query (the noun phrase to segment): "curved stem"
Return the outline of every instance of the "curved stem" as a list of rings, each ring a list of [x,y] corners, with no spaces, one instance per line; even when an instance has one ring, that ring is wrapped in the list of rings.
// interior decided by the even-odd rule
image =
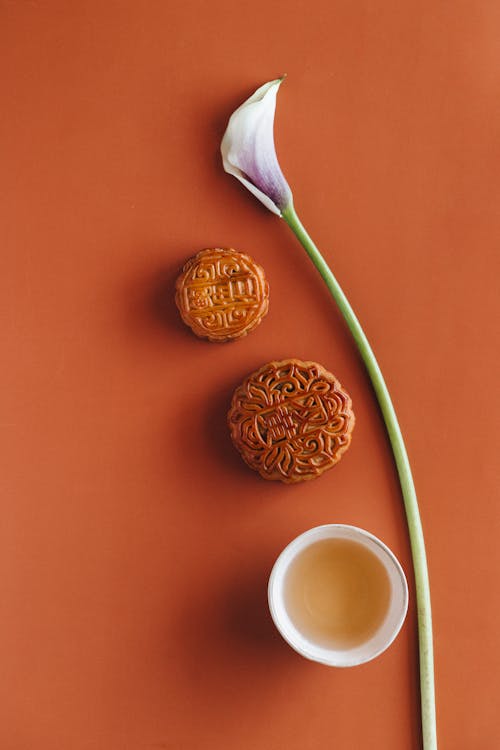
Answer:
[[[409,461],[403,438],[391,398],[378,363],[365,334],[349,302],[331,270],[300,221],[291,203],[282,213],[282,217],[292,230],[306,251],[325,282],[340,310],[353,336],[369,375],[380,407],[390,440],[400,481],[408,525],[412,554],[415,580],[418,621],[421,701],[423,750],[437,750],[435,705],[432,624],[429,581],[424,540],[417,499]]]

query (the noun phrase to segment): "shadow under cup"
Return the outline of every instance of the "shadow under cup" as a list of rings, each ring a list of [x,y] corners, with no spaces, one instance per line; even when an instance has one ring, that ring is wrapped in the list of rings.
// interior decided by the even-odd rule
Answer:
[[[270,612],[277,628],[285,640],[303,657],[331,666],[344,667],[355,666],[371,660],[383,652],[395,639],[404,621],[408,606],[408,587],[402,567],[388,547],[376,537],[363,529],[349,525],[329,524],[308,530],[292,541],[283,551],[275,562],[269,581],[268,594]]]

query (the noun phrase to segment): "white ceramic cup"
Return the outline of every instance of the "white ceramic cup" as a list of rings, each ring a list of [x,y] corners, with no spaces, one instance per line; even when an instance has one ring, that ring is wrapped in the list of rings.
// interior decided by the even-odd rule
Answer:
[[[278,630],[291,647],[304,657],[330,666],[343,667],[351,667],[370,661],[385,651],[394,640],[399,632],[406,616],[408,605],[408,585],[402,568],[395,556],[385,544],[372,534],[358,527],[338,524],[329,524],[313,528],[298,536],[284,549],[275,562],[269,579],[268,596],[271,615]],[[308,547],[323,539],[342,539],[357,542],[372,552],[383,565],[387,573],[390,585],[390,599],[384,619],[374,634],[367,640],[353,647],[342,649],[327,648],[316,643],[295,627],[288,613],[284,592],[284,582],[289,567],[296,557]]]

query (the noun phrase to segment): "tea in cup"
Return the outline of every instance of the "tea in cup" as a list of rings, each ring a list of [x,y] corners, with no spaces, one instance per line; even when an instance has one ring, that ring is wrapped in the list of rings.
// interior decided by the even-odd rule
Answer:
[[[373,535],[358,527],[336,524],[328,524],[311,529],[300,535],[285,548],[276,561],[270,577],[268,591],[270,611],[276,626],[286,641],[299,653],[307,658],[332,666],[344,667],[358,665],[375,658],[392,643],[402,626],[408,608],[408,587],[401,565],[386,545]]]

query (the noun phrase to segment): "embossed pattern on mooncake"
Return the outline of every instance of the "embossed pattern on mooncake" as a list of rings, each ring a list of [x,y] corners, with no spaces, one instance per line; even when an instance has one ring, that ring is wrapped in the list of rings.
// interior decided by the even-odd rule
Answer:
[[[217,342],[231,341],[245,336],[258,325],[268,309],[269,289],[263,269],[249,256],[231,249],[212,248],[203,250],[186,263],[176,283],[176,303],[183,320],[197,336]]]
[[[291,359],[268,363],[247,377],[234,393],[228,416],[228,422],[233,442],[247,464],[265,479],[292,483],[315,478],[337,463],[349,446],[355,421],[350,398],[334,376],[317,363]]]

